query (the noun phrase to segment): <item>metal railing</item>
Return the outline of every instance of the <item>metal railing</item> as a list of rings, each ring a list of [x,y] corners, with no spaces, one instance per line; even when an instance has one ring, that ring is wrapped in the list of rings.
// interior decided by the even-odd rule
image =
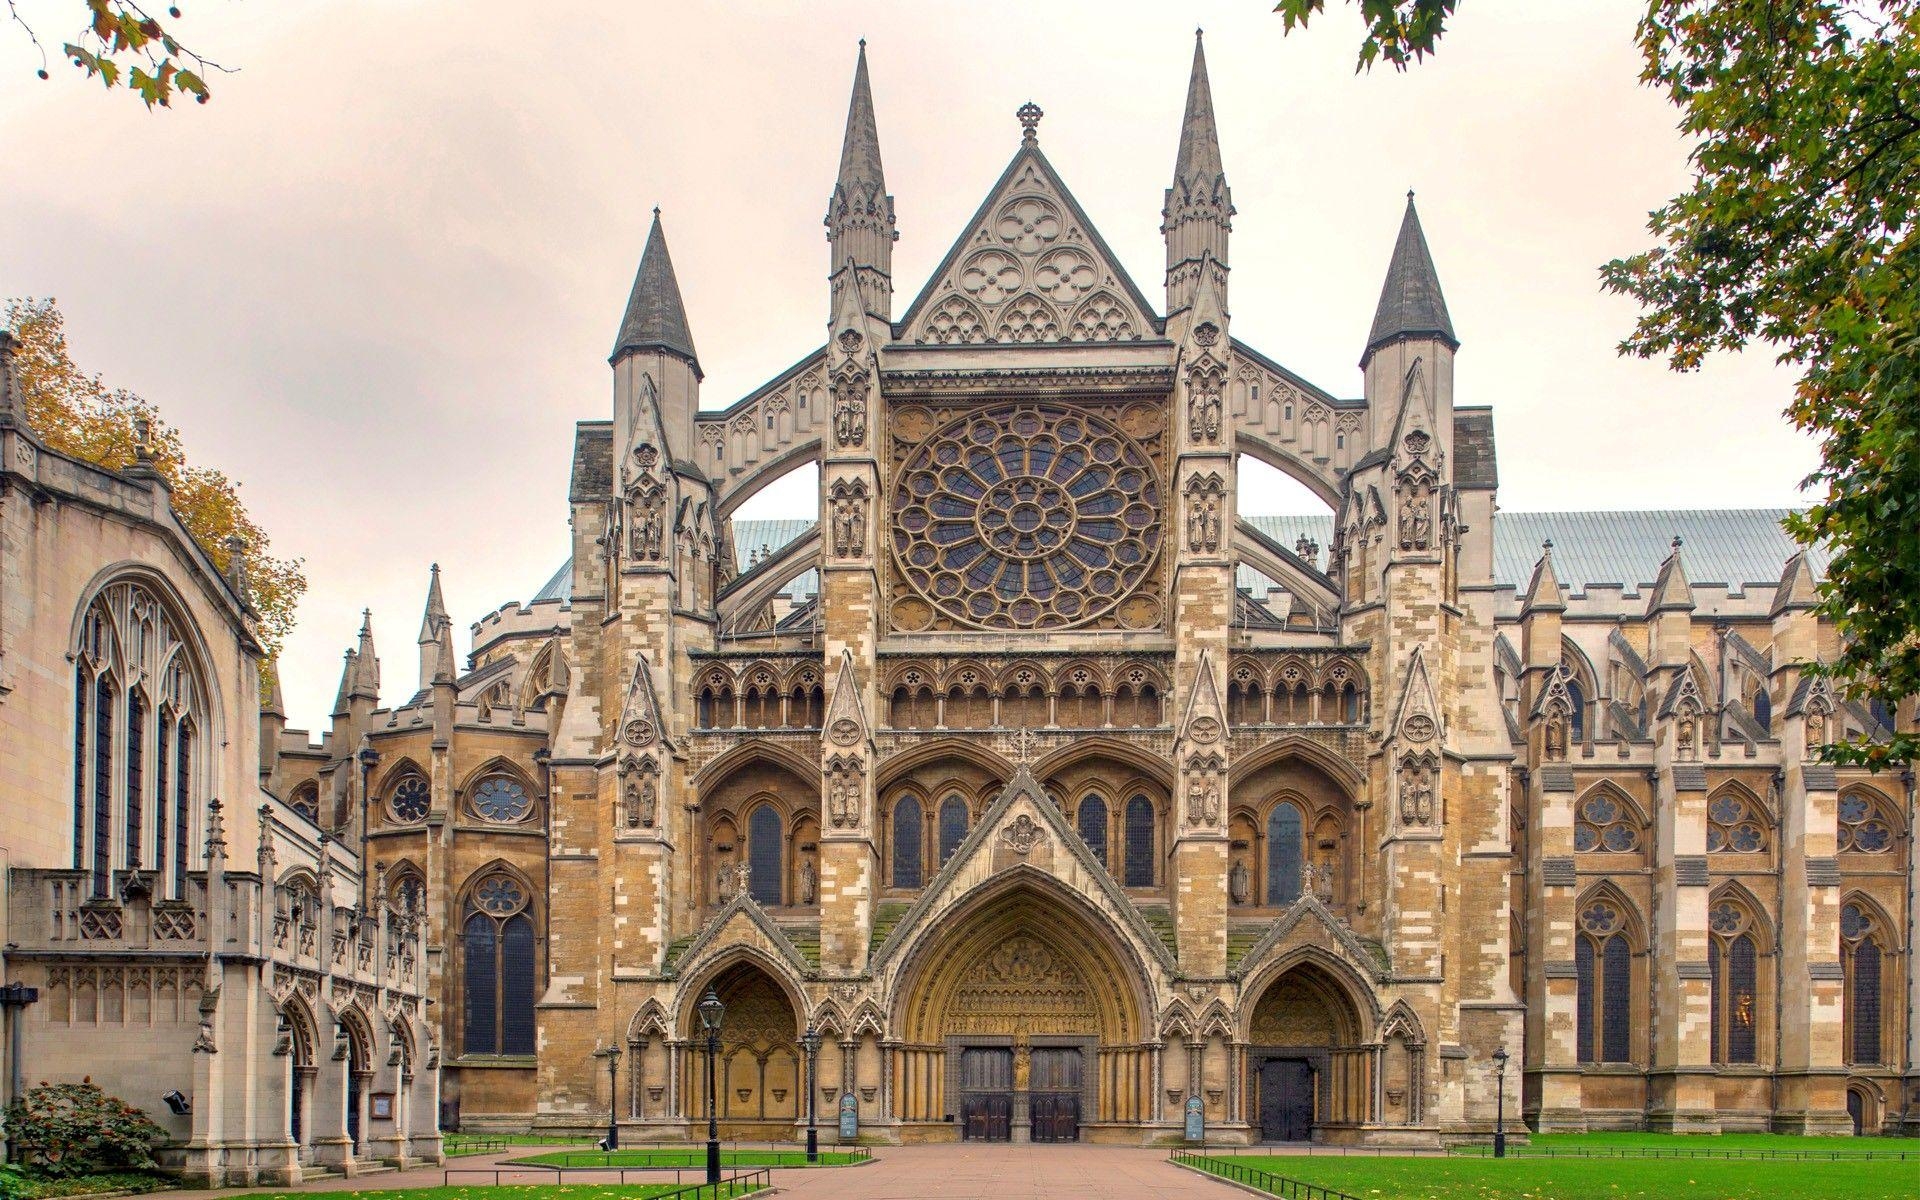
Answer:
[[[1177,1148],[1171,1152],[1169,1162],[1290,1200],[1360,1200],[1351,1194],[1311,1184],[1237,1161],[1229,1157],[1215,1157]]]
[[[1639,1147],[1631,1146],[1569,1147],[1509,1145],[1505,1156],[1510,1158],[1633,1159],[1728,1160],[1811,1162],[1905,1161],[1920,1160],[1920,1151],[1856,1149],[1852,1148],[1816,1149],[1731,1148],[1706,1145],[1695,1147]],[[1490,1146],[1450,1146],[1448,1154],[1457,1157],[1491,1157]]]
[[[650,1146],[614,1151],[567,1152],[557,1155],[560,1161],[554,1165],[567,1169],[606,1169],[620,1167],[636,1169],[661,1169],[685,1165],[689,1158],[698,1158],[705,1153],[704,1145],[691,1146]],[[729,1143],[722,1144],[723,1165],[729,1156],[764,1155],[773,1157],[773,1162],[750,1164],[757,1167],[798,1167],[807,1165],[805,1148],[792,1143]],[[820,1157],[842,1159],[845,1165],[869,1161],[872,1151],[866,1147],[826,1145],[820,1148]],[[554,1158],[551,1154],[540,1157]]]

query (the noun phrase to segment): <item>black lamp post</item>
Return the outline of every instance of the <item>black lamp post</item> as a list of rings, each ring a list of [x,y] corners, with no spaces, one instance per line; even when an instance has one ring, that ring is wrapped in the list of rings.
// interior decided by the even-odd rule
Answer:
[[[706,1036],[708,1136],[706,1150],[706,1182],[716,1185],[720,1179],[720,1149],[717,1126],[716,1091],[716,1064],[724,1005],[711,987],[696,1008]]]
[[[799,1039],[807,1058],[806,1084],[807,1088],[807,1132],[806,1143],[807,1161],[811,1164],[818,1162],[818,1136],[816,1118],[816,1075],[817,1055],[822,1041],[821,1034],[810,1024]]]
[[[1506,1154],[1506,1137],[1504,1127],[1504,1071],[1509,1057],[1506,1049],[1502,1046],[1496,1048],[1492,1055],[1497,1073],[1496,1125],[1493,1144],[1493,1155],[1497,1158],[1504,1158]]]
[[[617,1045],[610,1045],[604,1049],[594,1052],[594,1057],[603,1057],[607,1060],[609,1073],[609,1111],[607,1131],[603,1148],[608,1151],[619,1150],[619,1137],[617,1119],[617,1105],[618,1091],[617,1068],[622,1052]]]

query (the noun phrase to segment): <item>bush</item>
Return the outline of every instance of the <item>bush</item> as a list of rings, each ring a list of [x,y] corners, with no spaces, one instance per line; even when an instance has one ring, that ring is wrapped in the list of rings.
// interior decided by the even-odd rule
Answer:
[[[8,1105],[6,1121],[16,1160],[47,1176],[67,1177],[103,1171],[153,1168],[153,1148],[168,1135],[142,1111],[106,1093],[88,1079],[76,1084],[40,1084]]]

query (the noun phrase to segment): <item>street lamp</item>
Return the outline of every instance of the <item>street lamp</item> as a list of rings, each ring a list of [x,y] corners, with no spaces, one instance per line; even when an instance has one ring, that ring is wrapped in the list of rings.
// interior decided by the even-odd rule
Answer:
[[[706,1034],[708,1135],[706,1161],[706,1182],[716,1185],[720,1179],[720,1150],[717,1126],[716,1093],[716,1060],[719,1047],[719,1035],[725,1007],[711,987],[697,1006],[700,1022]]]
[[[604,1049],[593,1052],[595,1057],[602,1057],[606,1059],[609,1073],[609,1111],[607,1131],[602,1148],[607,1151],[614,1151],[619,1149],[619,1137],[617,1119],[617,1100],[618,1092],[617,1069],[622,1053],[618,1045],[611,1044]]]
[[[1496,1127],[1493,1144],[1493,1155],[1497,1158],[1504,1158],[1506,1154],[1506,1137],[1504,1127],[1504,1072],[1509,1056],[1503,1045],[1496,1048],[1492,1055],[1497,1072]]]
[[[800,1038],[800,1043],[807,1056],[806,1084],[807,1088],[807,1136],[806,1141],[807,1161],[811,1164],[818,1163],[818,1136],[816,1118],[816,1074],[817,1056],[822,1040],[820,1032],[810,1024]]]

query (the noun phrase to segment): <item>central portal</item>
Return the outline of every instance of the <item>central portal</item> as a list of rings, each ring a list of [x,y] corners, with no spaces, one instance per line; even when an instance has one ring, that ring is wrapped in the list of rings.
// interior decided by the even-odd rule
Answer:
[[[1085,1052],[1077,1046],[1029,1047],[972,1046],[961,1049],[959,1073],[961,1136],[970,1141],[1078,1142],[1080,1134]]]

